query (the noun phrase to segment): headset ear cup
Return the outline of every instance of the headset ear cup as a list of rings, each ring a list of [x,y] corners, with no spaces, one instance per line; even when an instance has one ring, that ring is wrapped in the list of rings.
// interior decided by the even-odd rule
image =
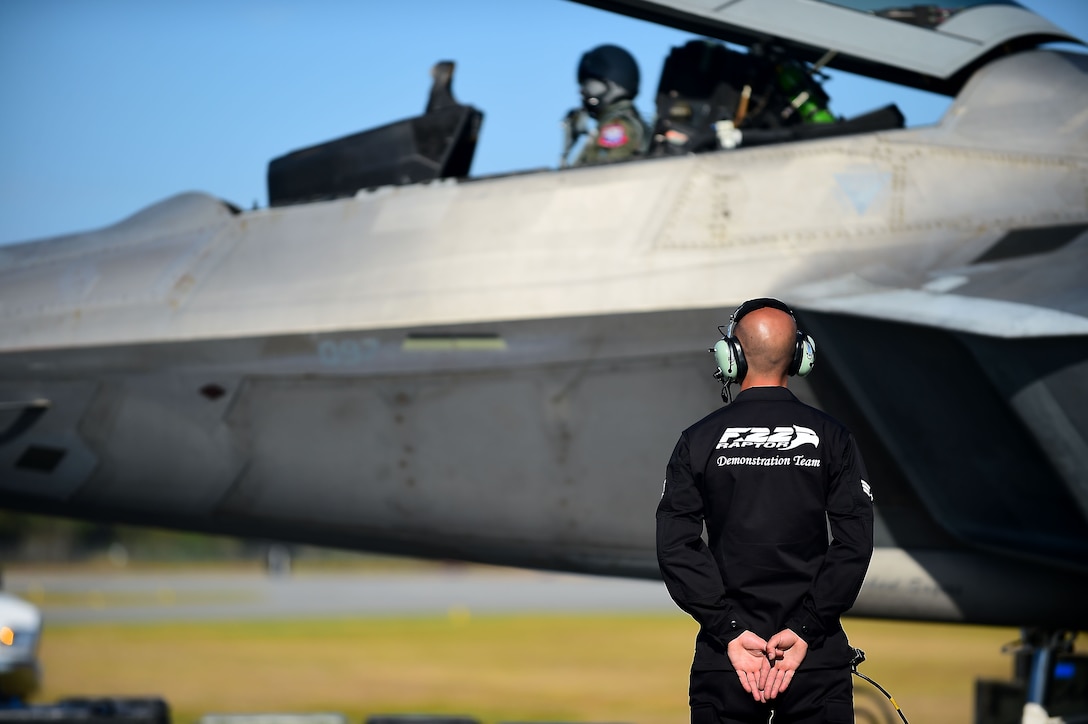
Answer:
[[[816,344],[814,340],[811,336],[802,333],[798,342],[796,370],[795,375],[803,377],[809,374],[815,366],[816,348]]]
[[[725,338],[716,343],[714,349],[715,359],[722,374],[722,383],[738,382],[742,380],[746,371],[746,363],[740,346],[733,338]]]
[[[807,337],[802,331],[798,329],[795,335],[795,340],[794,353],[789,367],[786,373],[790,376],[798,375],[805,359],[805,341]]]

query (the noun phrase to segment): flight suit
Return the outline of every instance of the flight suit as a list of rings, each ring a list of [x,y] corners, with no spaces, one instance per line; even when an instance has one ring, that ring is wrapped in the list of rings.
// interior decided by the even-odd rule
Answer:
[[[602,110],[598,118],[597,130],[588,137],[575,165],[589,165],[626,160],[644,154],[648,146],[650,133],[631,100],[621,100]]]
[[[719,409],[683,432],[672,453],[657,514],[657,553],[662,577],[675,602],[699,622],[689,693],[693,722],[764,722],[773,708],[776,722],[853,722],[849,663],[853,653],[838,619],[856,600],[873,551],[873,504],[864,464],[851,433],[832,417],[801,402],[785,387],[754,387],[741,391],[731,405]],[[785,693],[762,705],[742,689],[726,653],[727,644],[747,629],[766,639],[788,627],[809,644],[807,655]],[[707,540],[701,538],[705,521]]]

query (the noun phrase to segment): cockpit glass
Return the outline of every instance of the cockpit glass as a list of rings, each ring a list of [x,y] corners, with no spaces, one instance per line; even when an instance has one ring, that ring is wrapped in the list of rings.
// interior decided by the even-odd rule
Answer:
[[[1024,7],[1013,0],[943,0],[939,3],[907,3],[897,4],[888,0],[821,0],[826,3],[864,12],[925,28],[936,28],[957,13],[965,9],[982,5],[1003,5],[1017,7]]]

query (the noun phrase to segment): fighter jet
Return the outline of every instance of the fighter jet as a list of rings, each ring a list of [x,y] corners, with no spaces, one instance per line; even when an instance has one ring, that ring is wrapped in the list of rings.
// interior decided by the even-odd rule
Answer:
[[[0,492],[5,508],[390,553],[645,578],[658,578],[652,523],[664,464],[680,430],[719,404],[711,348],[731,310],[746,299],[773,295],[789,302],[818,345],[817,370],[791,389],[850,424],[867,458],[877,505],[877,550],[853,615],[1021,626],[1039,675],[1026,684],[1028,705],[1045,708],[1048,666],[1069,651],[1069,632],[1088,628],[1088,224],[1088,56],[1039,47],[1076,38],[1014,3],[958,2],[897,8],[858,0],[741,0],[734,2],[600,0],[589,4],[699,33],[711,39],[673,50],[658,88],[657,144],[646,157],[625,163],[476,178],[469,173],[482,112],[453,98],[451,65],[438,64],[425,115],[286,154],[269,164],[269,208],[248,211],[199,192],[171,197],[105,229],[0,248]],[[904,129],[893,107],[847,120],[810,113],[823,66],[946,93],[953,101],[938,124]],[[722,72],[695,74],[693,59]]]

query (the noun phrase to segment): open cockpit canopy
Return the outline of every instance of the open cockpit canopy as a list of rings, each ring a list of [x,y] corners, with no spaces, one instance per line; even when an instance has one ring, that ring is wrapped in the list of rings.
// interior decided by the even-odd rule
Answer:
[[[584,4],[746,46],[775,45],[797,59],[814,62],[833,54],[826,62],[829,67],[954,96],[973,71],[995,57],[1052,42],[1077,42],[1081,41],[1030,10],[1010,0],[945,0],[930,4],[891,0],[576,0]]]

